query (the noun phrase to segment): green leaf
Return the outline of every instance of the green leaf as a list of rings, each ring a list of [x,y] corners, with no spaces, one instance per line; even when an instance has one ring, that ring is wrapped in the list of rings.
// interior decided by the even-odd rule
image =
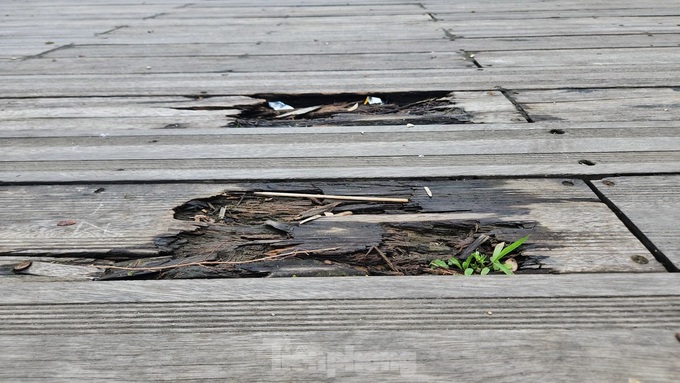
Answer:
[[[493,254],[490,260],[491,260],[492,264],[494,262],[497,262],[502,256],[502,251],[505,244],[506,243],[502,242],[498,244],[497,244],[494,249]]]
[[[498,262],[494,262],[493,264],[494,268],[503,272],[507,275],[513,275],[513,272],[506,266],[505,265]]]
[[[471,268],[467,268],[466,270],[465,268],[464,275],[468,276],[473,274],[474,270]]]
[[[481,270],[480,275],[487,275],[490,271],[491,270],[487,267],[485,267]]]
[[[463,270],[464,268],[461,264],[458,259],[452,257],[448,260],[448,264],[451,265],[456,266],[458,269]]]
[[[528,235],[521,238],[504,248],[501,252],[501,258],[514,250],[526,241],[529,237]]]
[[[438,268],[449,269],[449,267],[447,263],[440,259],[436,259],[430,262],[430,267],[433,268]]]
[[[468,257],[462,264],[462,268],[460,269],[468,269],[471,262],[473,258],[474,253],[469,256]]]

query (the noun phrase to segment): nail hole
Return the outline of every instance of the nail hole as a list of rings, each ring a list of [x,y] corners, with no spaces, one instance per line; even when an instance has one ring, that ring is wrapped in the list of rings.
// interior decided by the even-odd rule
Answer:
[[[561,183],[565,186],[574,186],[574,183],[571,181],[564,181]]]
[[[632,257],[631,255],[631,260],[636,263],[641,264],[648,264],[649,262],[649,261],[646,257],[639,255],[633,255]]]
[[[613,186],[616,184],[612,181],[609,180],[606,180],[602,181],[603,184],[607,186]]]
[[[95,190],[94,193],[100,193],[105,191],[105,188],[99,188]]]
[[[583,165],[590,166],[594,166],[595,164],[596,163],[589,160],[579,160],[578,163]]]
[[[565,134],[565,131],[561,129],[552,129],[548,132],[551,134],[553,134],[560,135]]]

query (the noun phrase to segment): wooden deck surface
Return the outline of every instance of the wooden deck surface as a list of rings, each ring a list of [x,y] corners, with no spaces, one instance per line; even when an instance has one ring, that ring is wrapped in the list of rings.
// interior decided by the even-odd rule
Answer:
[[[680,372],[680,154],[680,7],[678,1],[493,0],[281,0],[276,2],[235,0],[52,0],[6,0],[0,6],[0,372],[1,381],[471,381],[578,381],[677,382]],[[307,278],[170,279],[169,274],[108,271],[122,265],[168,265],[229,258],[186,241],[220,229],[220,223],[178,216],[183,207],[194,205],[216,212],[259,190],[408,198],[408,204],[314,221],[285,238],[267,242],[320,256],[317,271],[354,249],[382,248],[402,272],[404,257],[423,256],[414,248],[448,249],[443,229],[487,233],[503,241],[530,234],[522,253],[525,268],[516,275]],[[285,101],[300,115],[264,118],[270,101]],[[303,205],[261,199],[252,211],[303,209]],[[217,269],[196,268],[172,278],[223,276]],[[301,274],[295,267],[259,272],[269,276]],[[403,241],[394,227],[423,234]],[[368,96],[383,98],[385,105],[362,105]],[[244,241],[243,232],[214,242]],[[162,278],[166,280],[99,281],[103,279]],[[361,270],[373,276],[385,264]],[[245,230],[261,244],[263,233]],[[227,206],[228,193],[242,196]]]

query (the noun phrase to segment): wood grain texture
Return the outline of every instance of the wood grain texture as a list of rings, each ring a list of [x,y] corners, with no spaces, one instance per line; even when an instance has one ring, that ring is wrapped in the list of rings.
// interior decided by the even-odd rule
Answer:
[[[0,180],[5,182],[76,181],[86,182],[115,181],[232,180],[312,178],[448,176],[490,176],[614,174],[649,172],[663,173],[680,171],[677,122],[646,122],[635,123],[572,123],[445,125],[370,127],[333,127],[250,129],[188,129],[135,130],[130,126],[117,130],[74,131],[61,137],[53,130],[34,131],[23,129],[5,133],[8,137],[2,139],[6,148],[0,156]],[[461,105],[471,110],[473,118],[492,120],[498,118],[516,118],[516,112],[494,112],[508,106],[496,103],[497,97],[478,100],[470,97],[461,101]],[[61,126],[56,119],[55,130]]]
[[[680,268],[680,253],[678,249],[677,240],[680,233],[677,223],[680,219],[680,176],[649,176],[647,177],[613,177],[598,181],[593,181],[593,185],[623,213],[642,233],[660,253],[660,256],[669,260],[675,268]]]
[[[521,104],[534,121],[545,121],[550,120],[567,121],[677,121],[680,117],[680,91],[676,88],[640,88],[638,89],[609,89],[567,90],[527,91],[513,92],[513,97]]]
[[[155,243],[158,238],[196,229],[190,222],[174,220],[172,208],[200,195],[218,193],[221,189],[208,185],[194,185],[190,186],[176,185],[161,186],[135,185],[77,185],[63,186],[49,185],[33,187],[0,187],[0,196],[4,223],[0,240],[0,254],[29,255],[35,254],[64,255],[108,255],[113,257],[117,254],[128,256],[140,255],[149,256],[160,253]],[[74,220],[73,225],[59,226],[59,221]]]
[[[679,371],[677,339],[680,292],[676,274],[522,276],[522,282],[502,276],[473,277],[367,278],[247,280],[157,281],[81,283],[16,283],[0,297],[3,319],[0,323],[0,342],[4,351],[0,357],[1,375],[4,380],[47,379],[57,381],[204,379],[224,380],[315,381],[341,378],[347,381],[364,381],[368,378],[384,381],[448,381],[453,376],[476,380],[482,377],[496,381],[542,381],[549,375],[552,381],[627,379],[656,382],[673,382]],[[454,366],[459,362],[472,367],[462,370]],[[621,365],[621,360],[636,361]]]

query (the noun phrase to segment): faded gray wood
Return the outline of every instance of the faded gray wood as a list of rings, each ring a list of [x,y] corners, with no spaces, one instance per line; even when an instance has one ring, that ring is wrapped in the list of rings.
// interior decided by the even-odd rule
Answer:
[[[153,304],[192,302],[212,303],[245,301],[254,303],[258,300],[275,301],[285,301],[323,300],[331,302],[335,300],[359,299],[381,301],[396,299],[439,299],[443,302],[449,299],[462,299],[475,298],[472,303],[479,304],[485,299],[518,298],[551,298],[652,297],[657,296],[675,297],[680,296],[679,273],[589,274],[581,274],[504,276],[498,275],[462,277],[458,276],[378,277],[312,278],[226,279],[137,281],[61,282],[19,282],[0,278],[3,293],[0,297],[0,304],[5,305],[82,304],[132,303]]]
[[[386,214],[356,214],[351,216],[322,218],[327,225],[361,227],[365,223],[402,222],[474,222],[493,228],[496,236],[508,242],[531,233],[531,244],[522,253],[533,259],[532,267],[558,272],[587,272],[624,271],[647,272],[665,270],[595,196],[583,182],[572,180],[492,180],[487,181],[444,181],[384,183],[377,182],[347,183],[209,185],[201,184],[105,185],[101,191],[96,185],[68,186],[6,186],[0,196],[7,211],[3,213],[5,224],[0,230],[0,254],[13,256],[61,254],[66,256],[99,254],[103,257],[128,256],[152,256],[161,253],[159,238],[171,236],[182,230],[191,231],[197,229],[193,222],[173,220],[172,209],[192,199],[212,197],[226,190],[253,190],[266,186],[266,190],[275,191],[322,189],[324,194],[388,196],[412,199],[414,213]],[[368,247],[375,244],[372,239],[358,236],[353,246]],[[336,247],[322,241],[300,245],[306,249]],[[61,220],[74,220],[71,226],[57,226]],[[423,186],[428,186],[433,194],[432,199],[426,195]],[[304,226],[314,230],[316,220]],[[649,261],[643,264],[637,261],[641,257]]]
[[[97,256],[153,256],[160,252],[155,241],[162,237],[174,235],[182,231],[193,231],[198,227],[191,222],[174,220],[172,208],[200,195],[220,193],[220,187],[205,185],[93,185],[0,187],[3,222],[0,240],[0,255],[84,255],[88,257]],[[61,221],[74,220],[72,224],[59,226]]]
[[[593,49],[586,50],[582,49],[546,50],[535,51],[531,50],[504,52],[481,52],[475,54],[475,60],[483,66],[518,68],[519,67],[542,68],[558,66],[566,67],[575,66],[585,66],[589,65],[594,67],[616,65],[640,65],[671,64],[680,60],[680,47],[651,47]]]
[[[191,63],[191,73],[265,72],[270,71],[284,72],[315,71],[351,71],[355,69],[368,70],[440,69],[461,68],[474,68],[474,64],[469,61],[459,52],[442,52],[408,53],[401,52],[380,54],[366,53],[359,54],[311,55],[263,55],[253,56],[249,54],[245,56],[206,56],[176,57],[172,59],[165,57],[151,57],[136,58],[128,57],[123,60],[111,60],[111,58],[42,58],[23,61],[17,60],[0,62],[0,70],[5,75],[37,75],[48,73],[55,75],[122,74],[140,74],[181,73],[186,71],[187,61]]]
[[[325,331],[265,333],[249,332],[236,334],[217,332],[209,325],[190,334],[122,334],[105,331],[100,334],[31,336],[27,335],[1,336],[0,343],[5,351],[0,359],[2,370],[0,377],[9,382],[44,379],[61,382],[179,380],[224,381],[315,382],[339,379],[350,382],[380,381],[389,382],[417,381],[428,382],[449,381],[453,378],[475,381],[490,380],[501,382],[531,381],[542,382],[546,377],[555,382],[587,381],[591,379],[601,381],[615,381],[675,382],[679,373],[677,343],[672,332],[664,329],[544,330],[469,330],[458,333],[454,329],[441,326],[440,330],[403,330],[394,338],[394,332],[382,330],[362,331],[349,327],[340,331]],[[443,355],[458,355],[454,362],[442,363]],[[461,370],[459,363],[471,366]],[[636,362],[621,364],[622,359]],[[163,324],[164,329],[171,327],[172,323]],[[497,357],[490,360],[488,354]]]
[[[49,97],[116,96],[215,95],[242,95],[262,93],[352,93],[403,92],[415,89],[422,91],[440,91],[444,88],[455,90],[489,90],[499,86],[510,89],[589,88],[596,84],[600,87],[679,87],[680,82],[675,75],[680,69],[680,64],[657,64],[645,66],[615,65],[603,67],[568,67],[538,68],[528,73],[524,68],[444,69],[407,69],[394,71],[368,70],[276,73],[276,68],[260,73],[204,73],[134,74],[119,75],[107,74],[94,74],[78,76],[81,82],[73,82],[70,75],[30,75],[4,76],[5,84],[3,94],[7,97]]]
[[[669,176],[626,177],[617,177],[607,178],[603,180],[593,181],[593,185],[630,220],[635,227],[647,238],[662,257],[668,259],[676,269],[680,268],[680,252],[678,248],[678,239],[680,232],[678,225],[680,221],[680,176],[671,175]]]
[[[81,132],[78,137],[4,138],[5,149],[0,157],[0,180],[8,182],[70,181],[215,180],[290,178],[396,177],[412,176],[520,175],[600,174],[680,171],[678,132],[675,122],[642,122],[623,124],[510,124],[378,127],[242,129],[222,129],[203,135],[181,129],[135,134],[105,130],[92,132],[89,137]],[[462,105],[479,110],[482,118],[494,118],[494,96],[489,104],[463,100]],[[491,105],[491,112],[485,115],[484,106]],[[32,135],[29,130],[18,136]]]
[[[639,88],[637,89],[604,89],[528,91],[514,92],[513,97],[519,102],[534,121],[548,121],[552,120],[569,121],[678,121],[680,117],[680,88]]]
[[[89,136],[112,136],[121,131],[128,133],[140,129],[155,129],[154,135],[170,131],[180,134],[184,129],[192,130],[192,134],[199,129],[212,128],[219,131],[212,133],[239,134],[232,129],[228,131],[223,128],[229,125],[235,127],[234,118],[240,113],[239,109],[248,105],[263,104],[265,100],[242,96],[219,96],[193,100],[187,97],[87,97],[75,99],[48,98],[36,99],[0,99],[0,122],[4,128],[0,136],[13,131],[25,131],[28,137],[40,136],[40,131],[52,131],[51,135],[64,137],[73,135],[76,131],[87,132]],[[466,114],[472,123],[482,123],[527,122],[498,90],[486,92],[453,92],[448,97],[451,101],[451,105]],[[352,115],[349,121],[355,124],[371,124],[370,118],[388,119],[389,115]],[[395,118],[395,124],[404,123],[404,114]],[[256,130],[246,129],[247,133],[254,131],[265,133],[277,130]],[[417,123],[417,118],[428,118],[414,115],[412,120]],[[15,145],[18,143],[5,141],[6,146]],[[315,133],[325,133],[329,128],[325,128]],[[423,94],[422,99],[431,98],[431,95]],[[357,95],[356,99],[360,102],[364,95]],[[309,121],[310,124],[321,125],[321,122]],[[279,130],[283,134],[291,129]],[[342,122],[339,118],[335,123],[340,125]],[[74,103],[78,105],[77,109],[73,108]],[[291,120],[291,124],[300,123]]]
[[[317,381],[338,378],[349,381],[364,381],[368,378],[384,381],[443,381],[455,376],[475,381],[481,378],[497,381],[543,381],[547,375],[553,381],[629,379],[651,382],[674,382],[680,370],[678,344],[673,334],[680,315],[677,274],[592,275],[522,276],[522,282],[502,276],[472,277],[370,278],[235,280],[73,283],[16,283],[1,296],[0,342],[4,351],[0,356],[0,375],[5,380],[48,379],[52,381],[143,380],[166,378],[287,381]],[[456,360],[470,367],[462,370],[451,363],[441,363],[443,354],[458,355]],[[635,360],[621,365],[621,360]]]
[[[21,267],[20,270],[15,265],[15,272],[19,274],[48,277],[65,280],[91,280],[100,277],[103,273],[102,269],[92,266],[70,265],[36,261],[30,261],[27,267]]]

